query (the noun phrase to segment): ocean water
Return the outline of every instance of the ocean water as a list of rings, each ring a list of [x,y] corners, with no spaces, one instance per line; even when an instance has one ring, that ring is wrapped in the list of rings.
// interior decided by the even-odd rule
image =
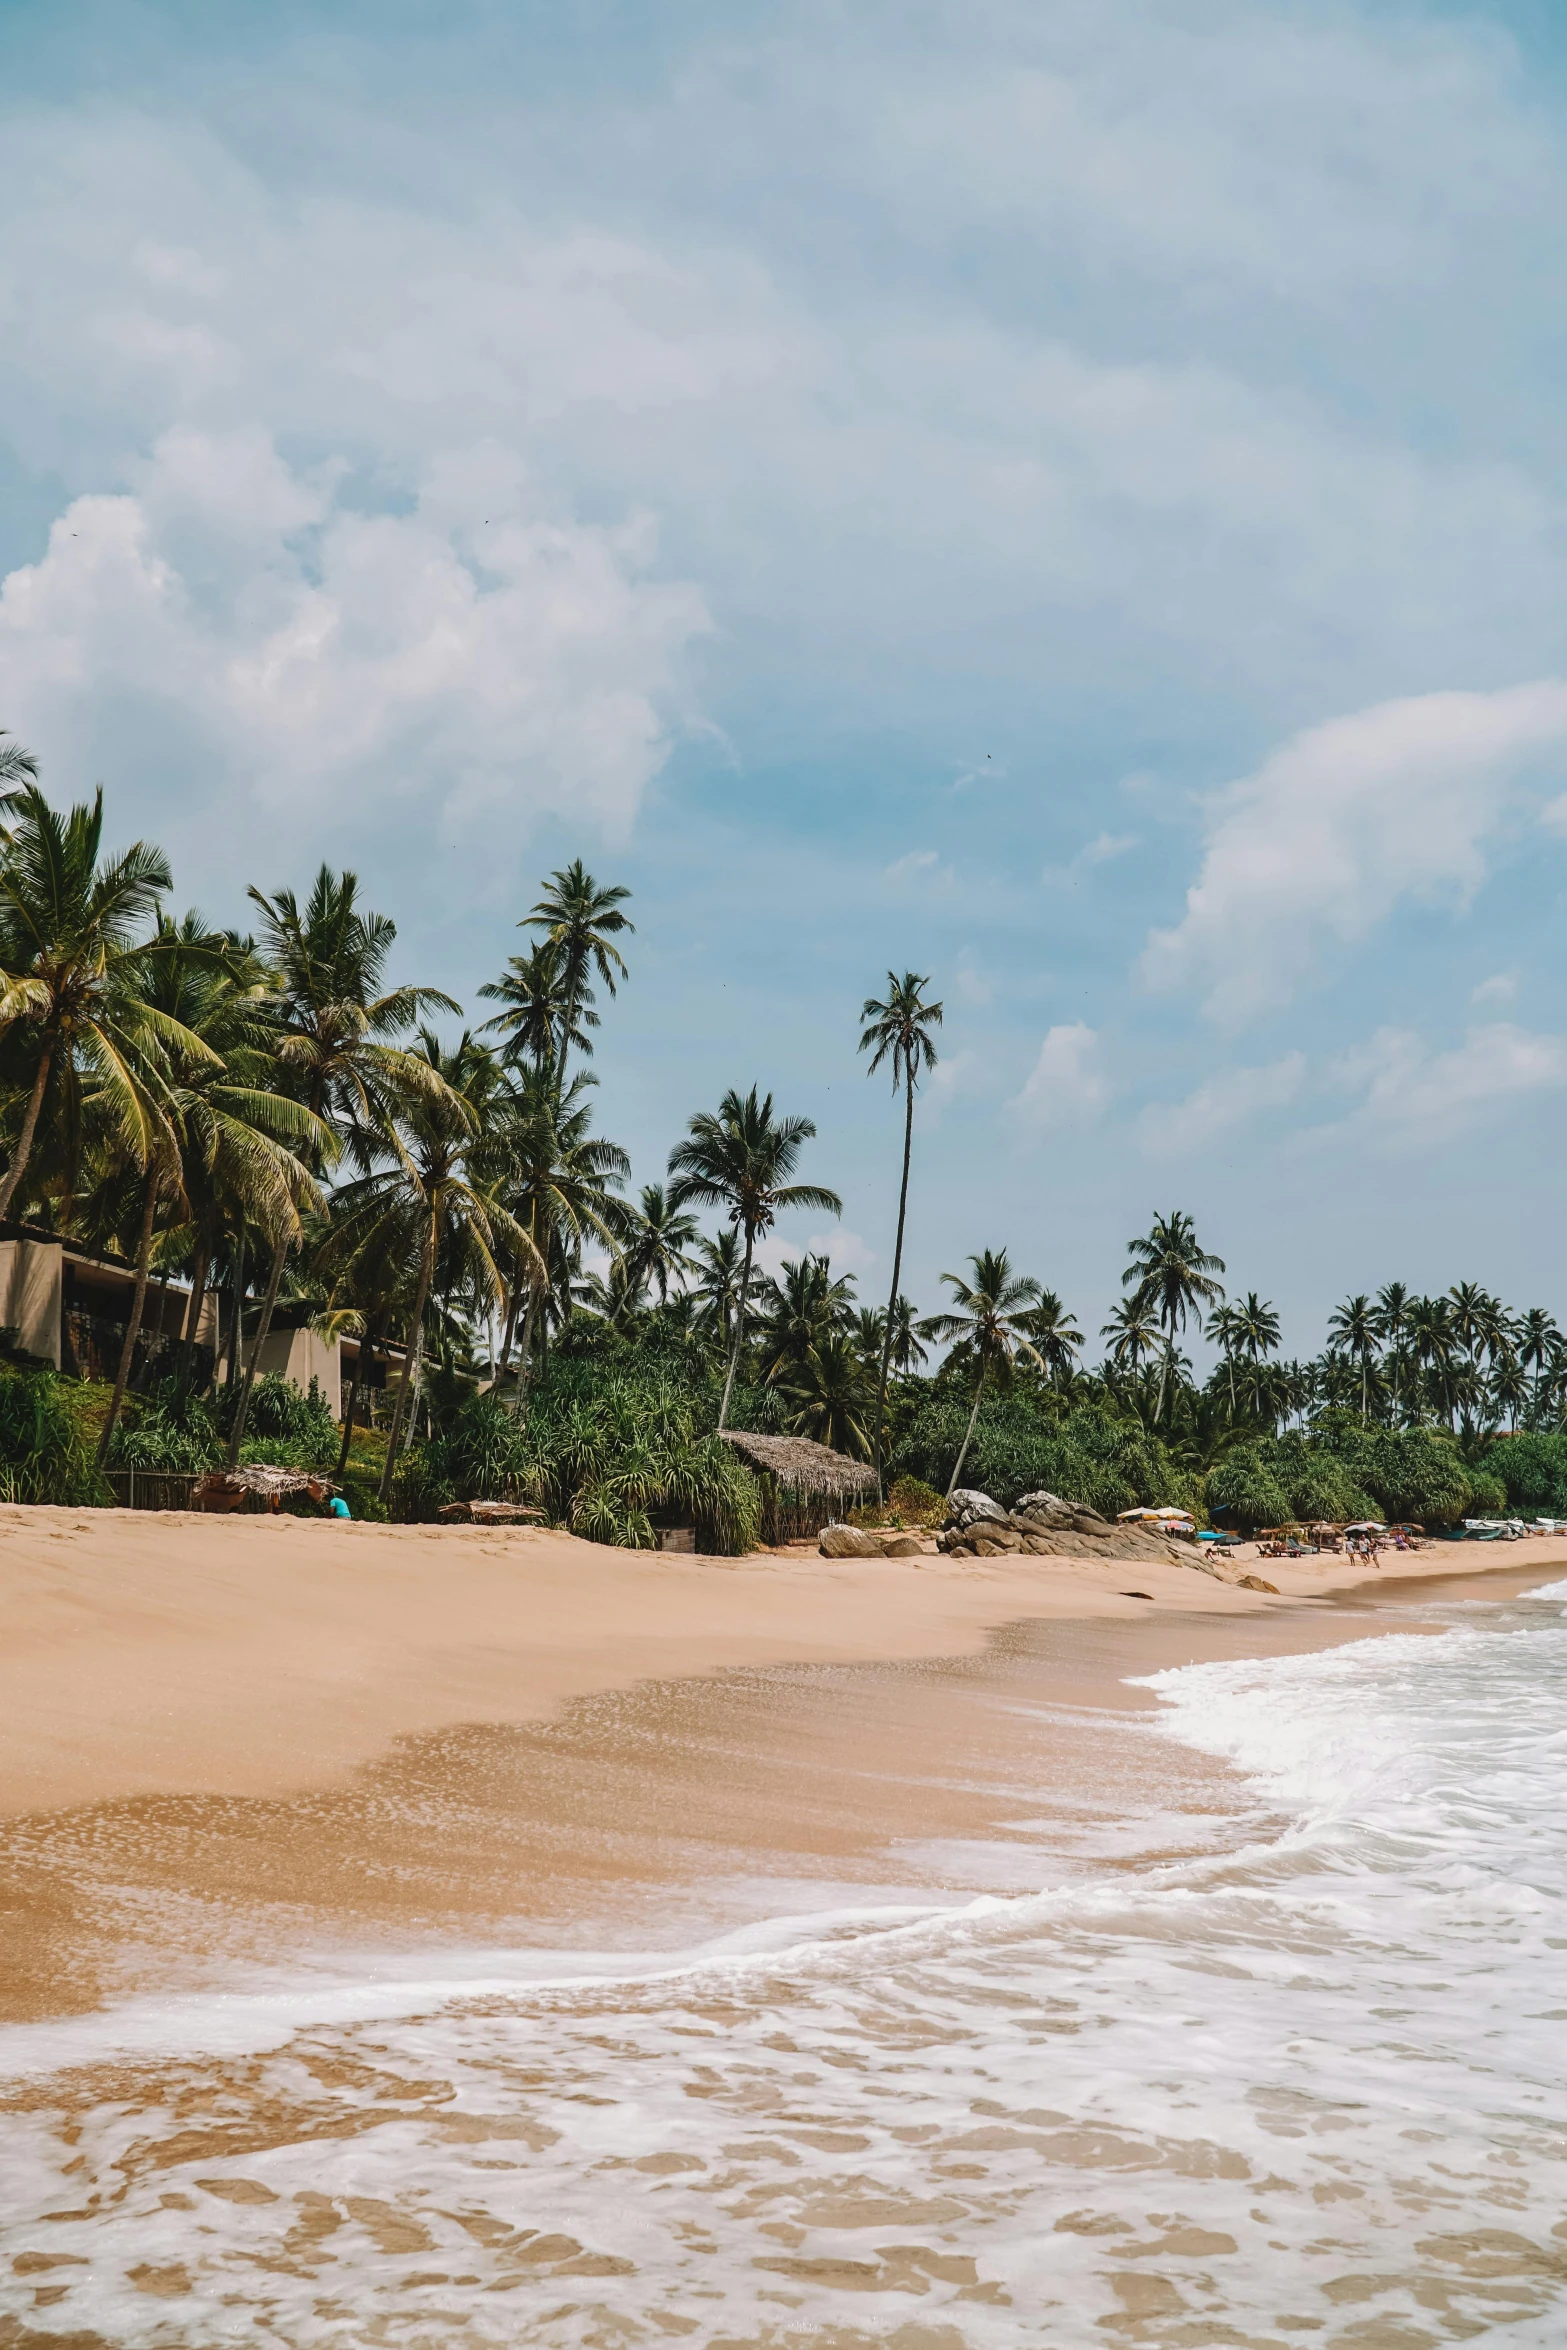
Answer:
[[[1567,2331],[1567,1582],[1515,1601],[1464,1607],[1440,1633],[1393,1633],[1314,1654],[1163,1672],[1123,1736],[1144,1742],[1150,1815],[1195,1752],[1222,1766],[1234,1799],[1220,1821],[1190,1823],[1181,1857],[1127,1865],[1137,1823],[1105,1821],[1103,1859],[1025,1896],[853,1906],[756,1923],[687,1958],[469,1952],[414,1981],[407,1966],[0,2033],[0,2350],[64,2340],[174,2350],[221,2344],[440,2346],[896,2345],[898,2350],[1209,2344],[1399,2350],[1466,2341],[1559,2350]]]

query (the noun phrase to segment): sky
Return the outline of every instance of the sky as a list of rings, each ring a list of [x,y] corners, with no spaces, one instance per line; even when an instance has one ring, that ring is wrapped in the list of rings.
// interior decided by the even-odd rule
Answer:
[[[246,885],[304,887],[325,858],[398,922],[398,973],[479,1003],[549,872],[574,856],[633,891],[629,982],[601,1011],[598,1116],[653,1181],[692,1112],[753,1081],[818,1126],[800,1172],[843,1193],[844,1218],[786,1221],[772,1256],[817,1244],[874,1299],[890,1279],[901,1116],[856,1049],[861,1001],[912,968],[945,1004],[940,1067],[919,1101],[905,1286],[927,1312],[970,1252],[1003,1245],[1096,1332],[1116,1299],[1128,1239],[1171,1208],[1283,1315],[1289,1352],[1315,1351],[1332,1305],[1351,1291],[1474,1279],[1567,1316],[1559,1195],[1567,1116],[1567,410],[1567,45],[1547,8],[1255,0],[962,0],[687,4],[150,6],[0,3],[0,723],[33,749],[58,800],[105,787],[111,837],[163,844],[180,904],[243,923]]]

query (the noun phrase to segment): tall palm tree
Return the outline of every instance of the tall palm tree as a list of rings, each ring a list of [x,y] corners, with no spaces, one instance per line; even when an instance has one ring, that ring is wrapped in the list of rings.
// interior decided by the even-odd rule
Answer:
[[[790,1430],[854,1458],[864,1458],[869,1450],[868,1407],[874,1392],[872,1377],[850,1332],[825,1327],[798,1357],[790,1360],[776,1385],[788,1413]]]
[[[1377,1336],[1389,1352],[1386,1364],[1395,1411],[1403,1408],[1405,1402],[1406,1372],[1410,1359],[1409,1353],[1411,1294],[1405,1284],[1396,1281],[1385,1285],[1378,1293],[1375,1305]]]
[[[632,893],[622,886],[601,887],[578,859],[552,876],[543,897],[520,926],[543,932],[545,943],[559,951],[561,1004],[557,1032],[559,1041],[555,1069],[557,1085],[563,1085],[569,1044],[590,1055],[592,1049],[582,1030],[597,1025],[589,973],[594,971],[612,999],[628,969],[614,939],[634,933],[634,926],[621,909]]]
[[[405,1084],[401,1071],[381,1072],[377,1086],[377,1123],[366,1135],[363,1147],[382,1161],[365,1175],[342,1186],[333,1204],[346,1253],[374,1248],[387,1263],[414,1269],[405,1353],[380,1485],[382,1501],[388,1497],[422,1359],[427,1309],[443,1252],[454,1247],[475,1296],[488,1306],[504,1296],[505,1283],[496,1261],[497,1235],[523,1255],[530,1244],[481,1175],[497,1091],[495,1060],[489,1050],[466,1032],[449,1052],[428,1029],[421,1029],[416,1046],[404,1058],[423,1061],[440,1082]]]
[[[866,998],[862,1008],[863,1027],[858,1050],[871,1053],[868,1075],[889,1064],[894,1096],[901,1087],[906,1100],[898,1215],[887,1321],[876,1394],[873,1452],[879,1495],[882,1489],[882,1437],[896,1303],[899,1296],[911,1159],[914,1100],[920,1076],[935,1068],[938,1057],[931,1032],[943,1022],[943,1004],[925,999],[928,977],[908,971],[900,978],[889,969],[885,999]]]
[[[735,1333],[718,1420],[719,1432],[724,1429],[744,1337],[755,1246],[783,1211],[805,1209],[841,1215],[840,1196],[825,1187],[789,1182],[805,1142],[815,1137],[815,1124],[805,1117],[774,1118],[772,1094],[760,1098],[755,1085],[744,1098],[733,1088],[724,1094],[717,1113],[699,1113],[689,1121],[687,1137],[671,1150],[669,1203],[678,1209],[689,1203],[723,1209],[744,1239],[744,1257],[735,1314]]]
[[[1530,1412],[1532,1421],[1538,1422],[1543,1373],[1564,1344],[1562,1333],[1546,1309],[1537,1307],[1526,1310],[1519,1324],[1518,1359],[1523,1368],[1534,1372]]]
[[[926,1349],[921,1341],[916,1313],[912,1300],[901,1294],[895,1300],[891,1320],[891,1366],[903,1377],[915,1372],[928,1358]]]
[[[1444,1418],[1452,1423],[1455,1399],[1454,1375],[1460,1344],[1452,1303],[1447,1297],[1420,1297],[1410,1301],[1408,1316],[1409,1338],[1417,1360],[1428,1375],[1429,1385]]]
[[[1174,1356],[1176,1336],[1192,1316],[1217,1303],[1223,1296],[1222,1283],[1215,1277],[1225,1271],[1224,1261],[1200,1248],[1191,1216],[1177,1210],[1169,1215],[1155,1218],[1149,1234],[1128,1244],[1129,1264],[1121,1279],[1136,1301],[1153,1311],[1165,1335],[1165,1351],[1160,1376],[1157,1418],[1163,1418],[1169,1371]]]
[[[684,1277],[694,1266],[690,1251],[700,1234],[696,1219],[675,1209],[661,1184],[644,1185],[638,1205],[626,1208],[620,1255],[627,1283],[640,1291],[656,1287],[661,1305],[667,1302],[670,1280]]]
[[[833,1281],[827,1256],[807,1254],[799,1261],[785,1260],[780,1278],[766,1283],[760,1333],[765,1361],[764,1380],[774,1384],[828,1336],[846,1334],[854,1316],[854,1280],[848,1276]]]
[[[397,928],[388,917],[359,908],[357,876],[350,870],[336,875],[323,863],[303,908],[292,891],[247,892],[261,915],[261,949],[277,974],[277,1056],[311,1114],[365,1138],[386,1122],[395,1097],[404,1107],[412,1094],[424,1092],[433,1114],[440,1114],[440,1058],[391,1043],[430,1009],[460,1012],[460,1006],[438,989],[410,986],[387,989],[383,983]],[[237,1461],[261,1354],[268,1336],[289,1248],[298,1228],[285,1222],[273,1231],[269,1275],[229,1434],[229,1462]]]
[[[206,1048],[141,1000],[137,984],[146,971],[145,925],[155,916],[159,895],[171,885],[163,852],[143,842],[101,863],[103,792],[61,817],[30,779],[5,799],[16,820],[0,842],[0,1035],[24,1039],[27,1089],[17,1138],[0,1185],[0,1219],[10,1214],[31,1162],[46,1093],[53,1083],[58,1097],[58,1124],[67,1161],[75,1160],[84,1082],[94,1089],[102,1109],[114,1118],[131,1158],[145,1168],[157,1123],[137,1070],[147,1053],[169,1042],[198,1060]]]
[[[949,1496],[956,1488],[975,1428],[984,1387],[992,1371],[1007,1371],[1020,1354],[1042,1370],[1044,1362],[1028,1333],[1028,1316],[1040,1306],[1041,1290],[1035,1279],[1013,1273],[1007,1250],[981,1252],[969,1260],[970,1278],[944,1272],[940,1278],[954,1293],[954,1309],[932,1316],[921,1326],[925,1333],[969,1354],[976,1367],[974,1395],[968,1423],[947,1490]]]
[[[512,1302],[502,1353],[501,1376],[507,1367],[518,1296],[525,1300],[516,1414],[521,1419],[532,1369],[535,1333],[558,1292],[568,1290],[585,1241],[615,1250],[623,1236],[625,1208],[615,1195],[629,1171],[629,1158],[618,1145],[590,1134],[591,1110],[584,1097],[594,1081],[579,1076],[562,1092],[549,1068],[529,1068],[513,1086],[497,1129],[498,1192],[527,1245],[510,1264]]]
[[[1362,1293],[1351,1297],[1329,1317],[1328,1330],[1329,1340],[1359,1364],[1361,1376],[1360,1415],[1363,1421],[1368,1417],[1370,1371],[1385,1329],[1382,1315],[1366,1295]]]

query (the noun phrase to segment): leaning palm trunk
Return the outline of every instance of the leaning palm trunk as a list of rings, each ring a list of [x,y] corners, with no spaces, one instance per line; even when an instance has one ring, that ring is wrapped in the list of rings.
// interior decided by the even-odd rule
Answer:
[[[748,1300],[754,1241],[754,1236],[748,1228],[739,1299],[737,1305],[735,1335],[717,1424],[718,1432],[722,1433],[726,1426],[729,1407],[744,1337],[746,1304]]]
[[[384,1503],[388,1500],[408,1406],[422,1357],[423,1323],[433,1278],[436,1251],[433,1225],[426,1236],[402,1377],[399,1386],[379,1489],[379,1498]]]
[[[237,1462],[262,1350],[269,1332],[286,1259],[292,1236],[285,1230],[276,1243],[259,1321],[236,1406],[229,1440],[227,1460],[231,1469]],[[240,1316],[236,1312],[236,1327],[238,1331]]]
[[[956,1488],[976,1426],[988,1365],[982,1363],[973,1403],[963,1441],[947,1490],[948,1500]]]
[[[138,1243],[135,1283],[130,1314],[110,1405],[99,1440],[97,1463],[100,1469],[105,1463],[127,1388],[145,1307],[159,1176],[155,1167],[149,1167],[146,1174],[142,1220]]]
[[[878,1381],[873,1451],[877,1482],[878,1501],[883,1500],[883,1434],[885,1398],[890,1366],[897,1303],[899,1299],[912,1140],[913,1084],[911,1077],[906,1086],[906,1121],[899,1208],[891,1289],[887,1312],[887,1323]]]
[[[6,1216],[29,1162],[57,1040],[56,1030],[51,1026],[45,1033],[22,1127],[10,1166],[0,1184],[0,1220]]]

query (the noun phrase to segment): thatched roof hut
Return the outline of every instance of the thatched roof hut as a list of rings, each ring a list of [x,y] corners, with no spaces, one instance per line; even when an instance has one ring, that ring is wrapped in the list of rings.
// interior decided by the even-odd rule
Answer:
[[[764,1540],[775,1543],[814,1536],[845,1509],[873,1494],[876,1482],[874,1469],[806,1438],[727,1430],[722,1435],[758,1477],[762,1489]]]
[[[234,1468],[208,1472],[197,1481],[193,1498],[196,1509],[228,1513],[255,1501],[275,1510],[284,1498],[305,1491],[315,1501],[327,1500],[336,1489],[329,1475],[269,1464],[245,1464]]]

